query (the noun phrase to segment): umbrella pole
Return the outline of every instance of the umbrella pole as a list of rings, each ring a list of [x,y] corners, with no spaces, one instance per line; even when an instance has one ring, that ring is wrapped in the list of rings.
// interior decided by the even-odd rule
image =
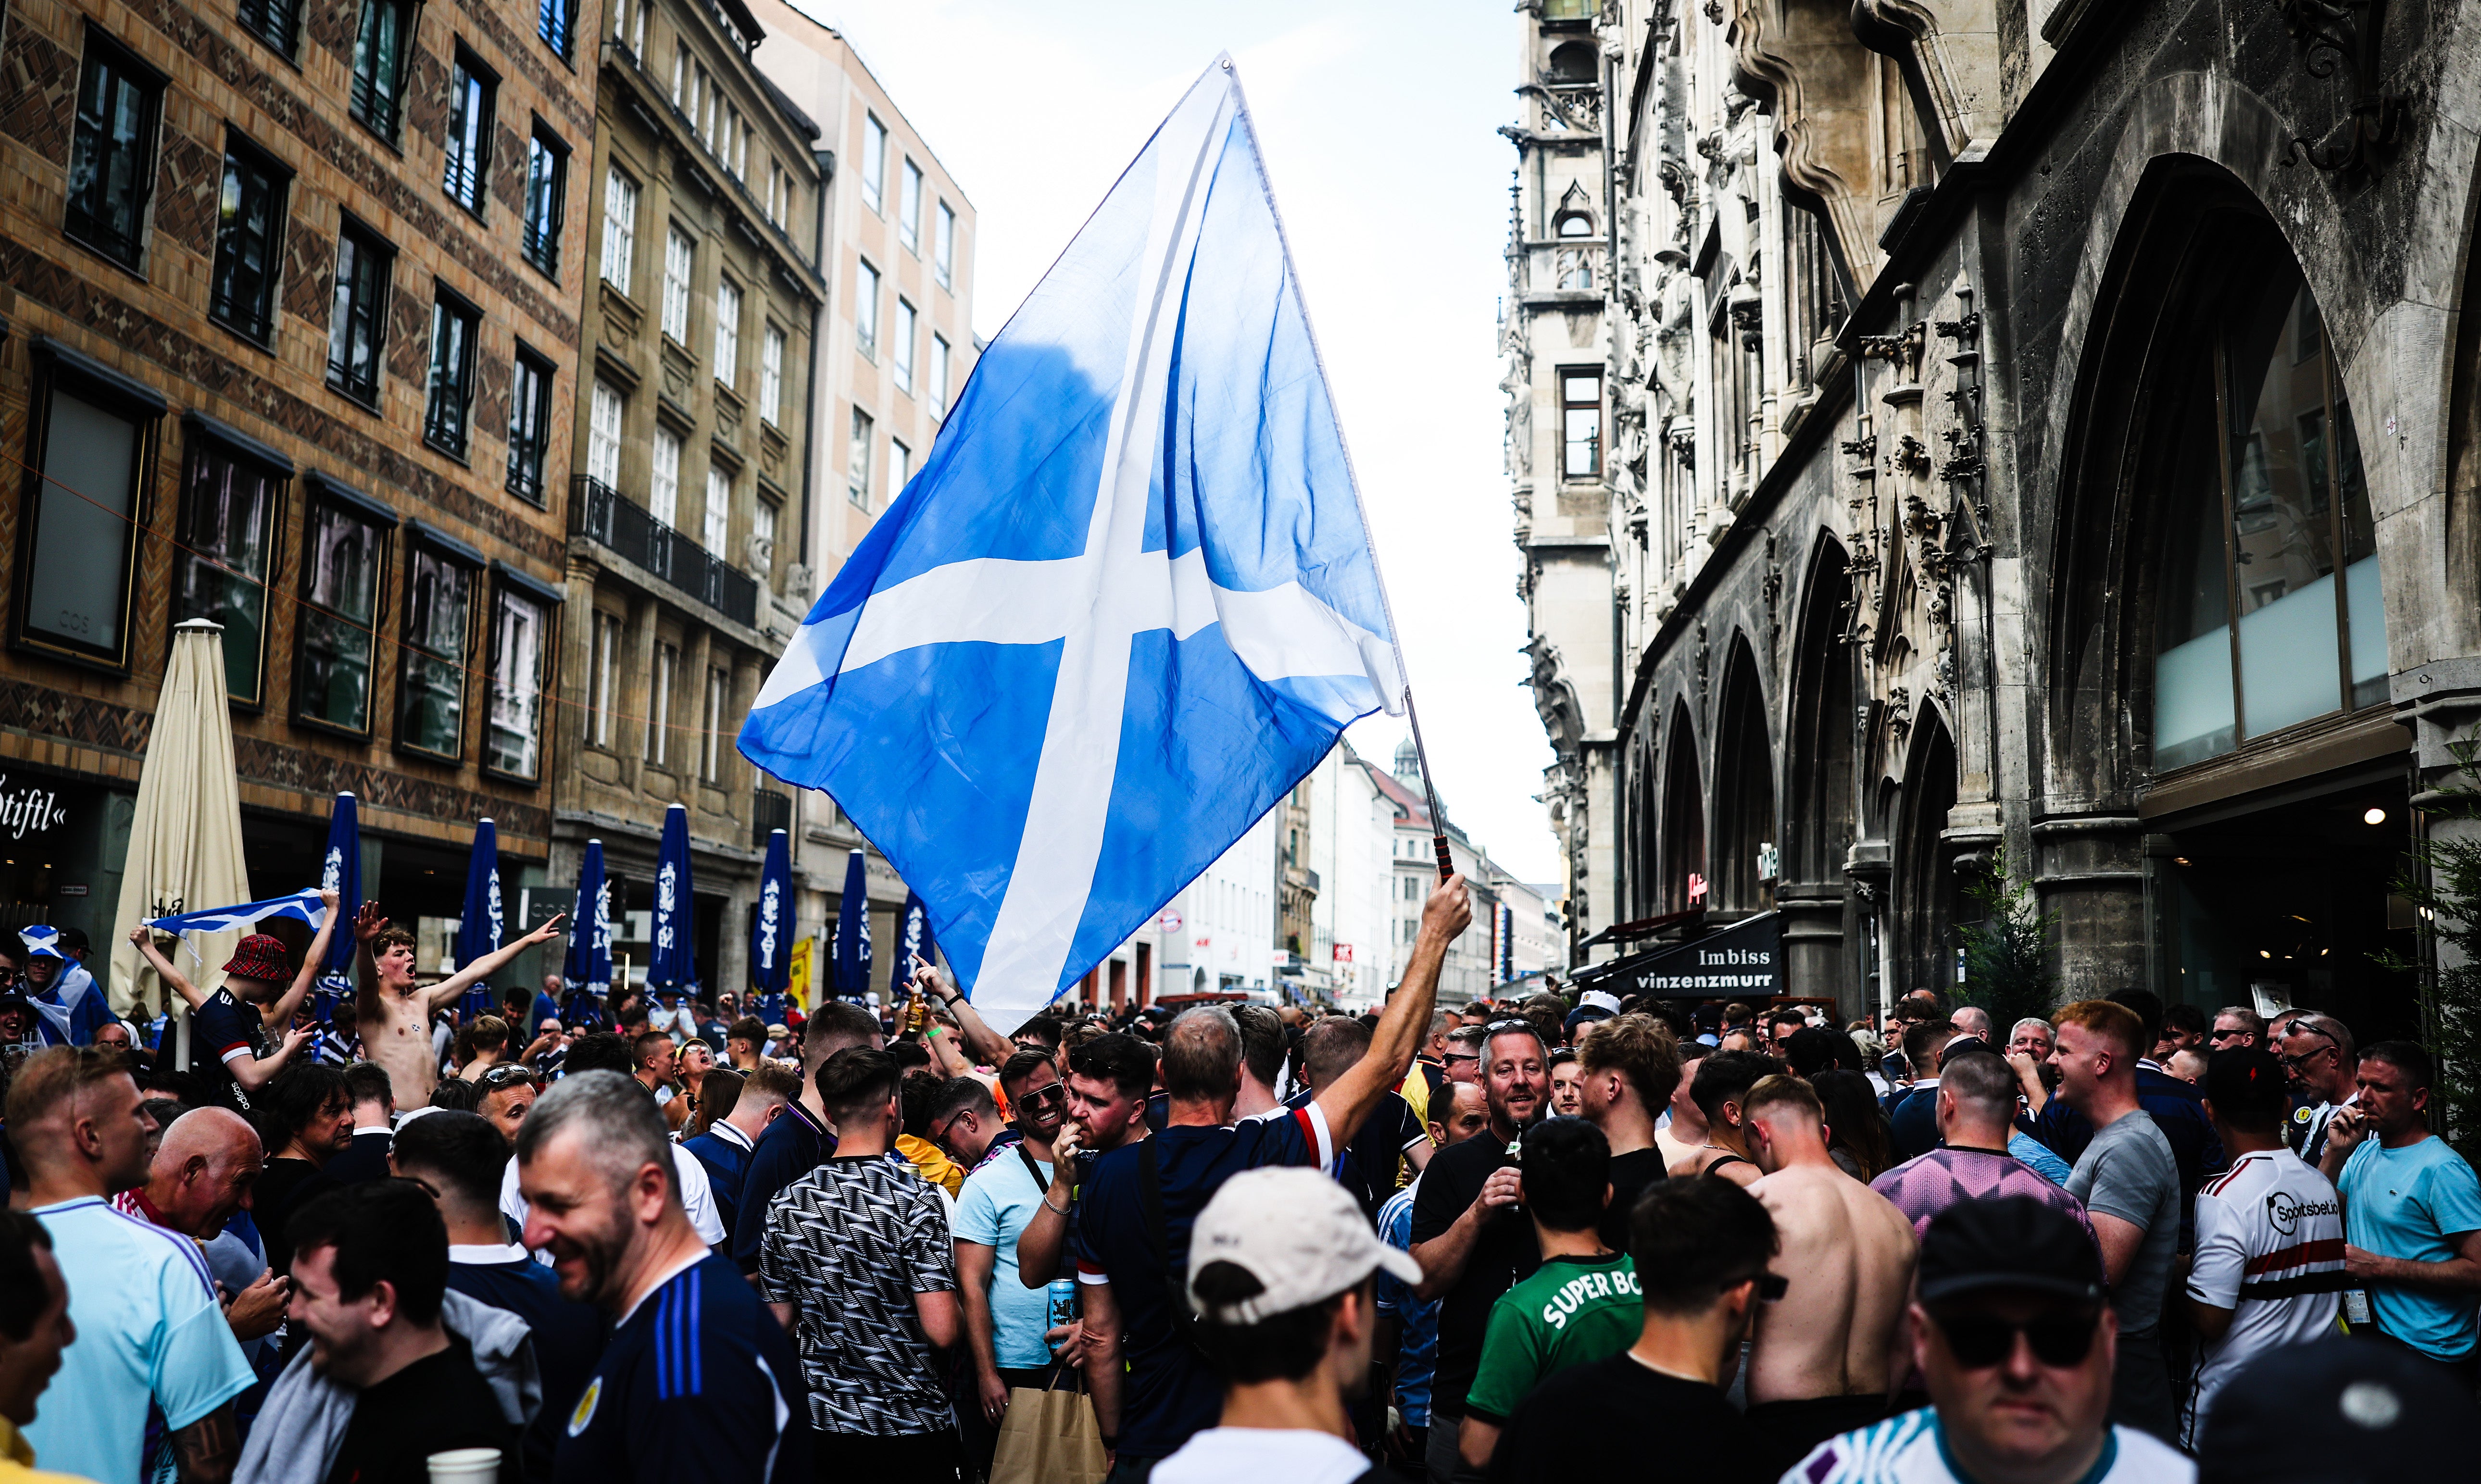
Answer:
[[[1444,815],[1439,802],[1410,690],[1408,685],[1402,694],[1424,787],[1428,810],[1434,830],[1434,845],[1440,880],[1444,881],[1453,874],[1453,864],[1445,826]]]

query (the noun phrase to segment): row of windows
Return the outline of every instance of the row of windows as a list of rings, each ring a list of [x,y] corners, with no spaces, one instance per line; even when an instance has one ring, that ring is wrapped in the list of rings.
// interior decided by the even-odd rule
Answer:
[[[627,399],[624,394],[598,378],[590,390],[586,477],[617,491],[620,487],[620,462]],[[668,528],[678,528],[683,443],[677,432],[660,424],[654,430],[650,446],[650,476],[645,505],[649,514]],[[723,558],[728,544],[734,477],[723,467],[712,461],[706,475],[700,544],[711,554]],[[762,500],[754,504],[752,534],[771,550],[779,516],[774,504]]]
[[[644,762],[673,772],[693,766],[701,782],[724,783],[724,738],[732,724],[732,669],[708,664],[704,705],[694,737],[680,737],[680,646],[669,640],[655,640],[655,664],[648,673]],[[623,625],[617,612],[597,612],[586,683],[586,740],[590,747],[615,747],[615,722],[620,722],[620,667],[623,664]]]
[[[134,270],[142,267],[144,232],[164,81],[116,43],[92,33],[82,72],[65,230]],[[209,317],[257,345],[269,347],[274,335],[291,171],[235,130],[227,130],[208,305]],[[370,229],[347,218],[339,232],[329,330],[328,379],[336,391],[377,409],[394,249]],[[478,310],[442,285],[434,308],[424,428],[426,439],[455,458],[466,457]],[[481,179],[487,169],[493,81],[459,51],[457,90],[453,97],[447,188],[452,196],[470,186],[469,209],[481,213]],[[566,148],[537,125],[532,146],[524,240],[528,259],[551,273],[556,266]],[[511,436],[509,486],[539,501],[542,439]],[[512,422],[538,429],[546,424],[537,408],[523,407]]]
[[[601,274],[624,294],[630,294],[635,263],[636,221],[640,195],[637,181],[615,166],[608,172]],[[696,240],[675,222],[667,227],[659,312],[661,327],[674,342],[687,348],[692,338],[691,310],[696,273]],[[738,393],[741,385],[741,338],[744,293],[729,275],[718,273],[711,356],[716,378]],[[782,426],[786,332],[770,320],[764,325],[760,341],[759,411],[769,423]]]
[[[658,638],[648,678],[647,717],[642,757],[651,766],[676,771],[693,765],[697,776],[706,783],[720,785],[727,749],[723,740],[733,726],[731,675],[725,666],[712,665],[707,668],[700,717],[694,738],[679,738],[681,651],[677,644]],[[585,738],[589,745],[610,750],[620,744],[623,698],[621,674],[624,663],[625,629],[621,616],[598,610],[592,615]]]
[[[862,199],[873,213],[884,214],[884,183],[889,148],[888,131],[873,113],[866,116],[861,164]],[[921,255],[922,209],[925,194],[925,173],[909,155],[902,159],[897,220],[899,238],[906,250]],[[937,202],[931,261],[938,284],[953,291],[956,218],[953,207],[943,199]]]
[[[916,352],[920,335],[920,316],[914,305],[901,295],[897,299],[893,334],[887,342],[895,382],[900,390],[927,401],[936,421],[946,416],[952,347],[942,334],[931,333],[927,383],[916,388]],[[866,258],[859,261],[854,307],[856,343],[861,351],[875,361],[880,345],[881,274]]]
[[[22,545],[18,638],[37,647],[118,666],[127,664],[136,550],[160,404],[139,407],[130,393],[54,372],[40,401],[33,453],[42,482]],[[476,612],[489,589],[482,763],[490,772],[527,783],[541,779],[541,720],[553,600],[546,588],[508,575],[486,585],[480,555],[419,525],[406,528],[393,732],[397,746],[442,762],[460,763],[466,753]],[[176,542],[172,619],[221,623],[228,694],[253,707],[266,702],[274,575],[290,475],[206,419],[187,421]],[[375,679],[388,662],[379,642],[396,516],[360,495],[314,476],[304,508],[294,629],[293,718],[317,728],[367,738],[375,729]]]

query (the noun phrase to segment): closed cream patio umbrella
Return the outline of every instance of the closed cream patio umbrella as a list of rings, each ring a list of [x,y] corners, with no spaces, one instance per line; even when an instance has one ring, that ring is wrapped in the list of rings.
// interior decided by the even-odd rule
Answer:
[[[165,986],[122,934],[144,920],[249,900],[239,813],[234,749],[220,624],[198,618],[177,625],[143,765],[117,910],[109,990],[116,1012],[168,1008],[180,1014],[182,1065],[187,1065],[187,1014],[178,1002],[167,1006]],[[222,969],[242,935],[236,931],[192,933],[188,941],[202,962],[183,968],[199,990],[210,991],[222,983]]]

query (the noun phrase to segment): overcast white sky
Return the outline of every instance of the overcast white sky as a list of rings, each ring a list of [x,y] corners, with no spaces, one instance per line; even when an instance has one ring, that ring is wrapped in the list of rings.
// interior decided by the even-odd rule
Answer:
[[[1062,0],[795,0],[849,38],[979,210],[974,323],[985,339],[997,332],[1188,84],[1223,50],[1233,54],[1251,106],[1375,534],[1434,771],[1449,817],[1521,879],[1556,880],[1556,849],[1538,794],[1551,753],[1528,693],[1507,484],[1502,468],[1502,406],[1495,342],[1513,150],[1494,130],[1511,119],[1519,23],[1503,0],[1440,0],[1413,9],[1345,0],[1182,0],[1155,5]],[[1382,714],[1348,733],[1356,749],[1385,767],[1405,731]]]

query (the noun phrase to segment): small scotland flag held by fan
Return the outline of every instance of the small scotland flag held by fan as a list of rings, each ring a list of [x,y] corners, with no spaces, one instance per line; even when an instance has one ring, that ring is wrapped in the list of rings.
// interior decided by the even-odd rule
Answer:
[[[1222,58],[1185,95],[980,360],[922,470],[849,560],[770,677],[740,737],[741,751],[771,774],[829,793],[927,902],[940,945],[988,1020],[1011,1028],[1073,984],[1221,853],[1321,758],[1357,716],[1399,708],[1404,684],[1391,618],[1332,404],[1237,77]]]

